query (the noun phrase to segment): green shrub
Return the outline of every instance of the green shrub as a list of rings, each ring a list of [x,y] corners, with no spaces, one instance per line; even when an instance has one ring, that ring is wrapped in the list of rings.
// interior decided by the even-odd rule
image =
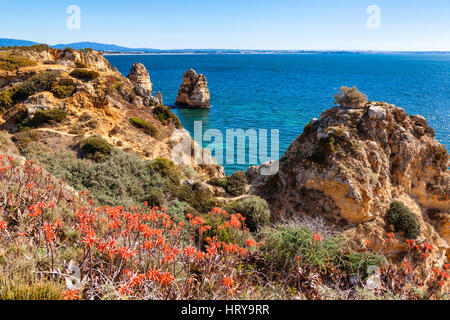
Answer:
[[[214,178],[208,181],[208,184],[215,186],[224,188],[226,192],[230,195],[235,197],[243,195],[246,191],[246,187],[248,183],[247,175],[245,171],[236,171],[232,176],[228,177]]]
[[[77,190],[89,190],[89,195],[100,205],[118,206],[123,205],[127,207],[135,205],[143,205],[146,200],[155,199],[154,190],[161,190],[166,198],[167,186],[170,182],[157,174],[152,174],[148,168],[148,164],[136,155],[113,149],[110,155],[101,162],[96,162],[85,159],[76,158],[71,152],[53,153],[38,142],[32,144],[28,143],[25,150],[27,158],[33,159],[42,164],[44,168],[60,179],[67,183]],[[20,140],[26,140],[25,136]],[[27,139],[32,141],[33,137]],[[29,141],[24,141],[23,145]],[[148,205],[153,205],[150,201]]]
[[[185,197],[191,202],[196,203],[196,207],[202,207],[201,202],[208,202],[208,199],[197,199],[196,196],[205,194],[211,198],[210,194],[197,191],[193,193],[191,185],[182,189],[179,183],[179,178],[175,172],[176,168],[171,165],[169,160],[145,161],[135,154],[127,153],[113,148],[110,155],[100,162],[92,161],[88,159],[78,158],[70,152],[54,152],[44,145],[37,141],[39,137],[34,136],[35,131],[28,131],[15,135],[16,143],[23,145],[24,153],[28,159],[32,159],[41,164],[45,169],[77,190],[89,190],[89,195],[100,205],[117,206],[121,205],[128,206],[138,205],[142,206],[146,200],[150,206],[154,204],[159,206],[172,204],[178,197],[178,193],[184,192]],[[179,199],[190,206],[184,211],[199,214],[188,202]],[[208,208],[212,204],[207,204]]]
[[[15,134],[12,138],[12,140],[21,152],[22,152],[27,149],[29,145],[33,143],[38,141],[41,137],[40,133],[36,131],[23,131],[25,132],[20,132]]]
[[[176,201],[169,206],[168,205],[167,211],[170,216],[175,220],[173,221],[180,222],[185,221],[187,213],[188,214],[198,215],[198,213],[192,206],[185,202],[176,200]]]
[[[146,121],[142,119],[140,119],[136,117],[131,117],[129,120],[132,125],[143,130],[146,133],[154,137],[157,137],[159,134],[158,129]]]
[[[0,47],[1,50],[10,50],[17,51],[40,52],[47,51],[49,48],[49,46],[45,44],[34,44],[36,45],[28,46],[14,46],[4,47]]]
[[[45,91],[53,91],[54,85],[56,81],[57,77],[55,73],[51,72],[44,73],[38,74],[28,79],[21,84],[4,91],[0,93],[0,111],[3,111],[7,109],[18,102],[27,98],[37,93]]]
[[[411,212],[409,208],[405,206],[402,202],[398,201],[393,201],[390,206],[388,210],[386,215],[387,223],[394,226],[396,232],[404,232],[406,238],[411,239],[416,239],[420,234],[420,225],[418,220],[416,216]]]
[[[98,136],[91,136],[83,142],[81,147],[89,159],[92,159],[98,161],[103,161],[105,157],[111,154],[112,148],[108,142],[102,138]]]
[[[334,238],[318,241],[313,241],[313,232],[307,228],[288,225],[280,225],[273,228],[263,228],[259,234],[263,244],[261,248],[267,259],[271,259],[277,266],[282,267],[293,264],[298,255],[302,264],[309,267],[318,268],[325,271],[332,267],[335,258],[342,254],[343,243],[342,239]]]
[[[228,193],[233,196],[239,196],[244,194],[246,190],[246,187],[248,183],[248,179],[245,171],[237,171],[231,176],[227,178],[227,184],[226,188],[225,188]]]
[[[36,62],[15,54],[10,52],[6,52],[4,53],[0,53],[0,70],[14,71],[20,68],[25,67],[29,67],[34,66],[37,64]]]
[[[30,78],[20,85],[19,86],[17,91],[14,97],[15,101],[28,98],[28,97],[40,92],[47,91],[51,91],[53,84],[56,80],[57,77],[55,73],[51,72],[44,73],[38,74]]]
[[[213,208],[217,206],[217,203],[212,194],[211,191],[200,183],[195,183],[191,186],[185,185],[180,186],[177,190],[176,195],[179,200],[186,202],[199,212],[201,213],[205,213],[209,212]]]
[[[148,190],[146,194],[143,199],[144,201],[148,203],[149,206],[161,206],[164,204],[165,198],[164,190],[161,188],[155,188]]]
[[[70,74],[70,76],[85,81],[91,81],[97,79],[100,75],[97,71],[93,70],[83,69],[74,69]]]
[[[53,85],[51,91],[54,95],[56,97],[60,99],[64,99],[69,97],[75,92],[76,88],[74,84],[70,81],[60,81],[60,82]]]
[[[4,112],[5,111],[16,103],[16,95],[18,90],[18,86],[16,86],[3,91],[0,94],[0,112]]]
[[[346,87],[344,86],[340,88],[338,93],[334,96],[335,100],[335,105],[337,105],[348,108],[360,108],[364,106],[367,102],[367,96],[362,93],[358,90],[356,86],[352,87]]]
[[[67,116],[67,112],[61,109],[55,108],[54,109],[42,110],[36,111],[36,112],[33,117],[32,122],[35,127],[42,126],[40,125],[47,124],[53,124],[62,122],[66,120]]]
[[[177,128],[183,128],[179,119],[170,109],[165,106],[161,105],[159,105],[153,108],[153,115],[162,123],[166,125],[171,124],[172,124]]]
[[[174,183],[175,184],[179,184],[180,182],[180,173],[174,162],[168,159],[164,158],[157,158],[151,161],[150,161],[148,165],[149,169],[152,174],[158,174]]]
[[[365,252],[361,253],[355,252],[350,251],[342,255],[338,255],[335,260],[336,265],[341,266],[339,267],[350,275],[358,275],[367,276],[367,271],[370,266],[376,266],[381,267],[385,262],[385,258],[381,255],[373,253],[369,253]]]
[[[214,178],[208,181],[209,184],[213,186],[220,187],[226,189],[227,185],[228,185],[228,181],[227,177],[221,177],[219,178]]]
[[[28,111],[24,108],[19,108],[15,116],[15,120],[19,130],[20,131],[28,130],[29,129],[41,127],[42,125],[59,123],[65,121],[67,117],[66,111],[57,108],[45,110],[39,110],[35,112],[33,118],[29,119],[28,116]]]
[[[268,203],[263,199],[257,196],[250,196],[243,199],[238,200],[232,203],[226,207],[226,210],[232,213],[241,213],[246,219],[246,224],[250,231],[255,231],[261,228],[269,226],[270,220],[270,209]]]

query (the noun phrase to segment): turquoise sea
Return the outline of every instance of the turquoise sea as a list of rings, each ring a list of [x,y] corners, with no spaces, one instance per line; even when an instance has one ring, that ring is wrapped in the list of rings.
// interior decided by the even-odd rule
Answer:
[[[184,71],[193,68],[199,73],[205,74],[211,95],[211,110],[174,109],[185,128],[193,134],[193,124],[195,120],[203,120],[203,131],[211,128],[220,130],[225,137],[225,129],[279,129],[280,157],[297,136],[302,133],[303,127],[314,117],[318,118],[321,112],[333,105],[333,96],[341,85],[351,86],[357,85],[360,90],[368,95],[370,100],[388,102],[404,108],[410,114],[422,114],[436,131],[437,139],[450,150],[450,54],[336,54],[297,54],[287,55],[277,54],[257,55],[253,54],[227,55],[132,55],[106,56],[112,65],[126,76],[134,62],[142,62],[149,71],[155,92],[161,91],[166,105],[174,104]],[[245,170],[248,166],[248,164],[224,164],[226,173],[230,174],[237,170]]]

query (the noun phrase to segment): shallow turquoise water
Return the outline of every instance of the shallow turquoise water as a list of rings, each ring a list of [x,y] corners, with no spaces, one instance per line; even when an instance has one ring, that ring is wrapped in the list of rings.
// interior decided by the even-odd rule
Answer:
[[[297,136],[302,133],[303,127],[314,117],[318,118],[321,112],[333,105],[333,96],[341,85],[356,86],[368,95],[370,100],[385,101],[404,108],[410,114],[422,114],[436,131],[438,140],[450,150],[450,55],[406,54],[332,54],[274,55],[155,55],[107,56],[107,59],[126,76],[133,63],[141,62],[149,69],[155,92],[162,91],[166,105],[174,104],[184,71],[193,68],[199,73],[205,74],[211,94],[211,110],[174,109],[185,128],[193,134],[193,124],[195,120],[203,120],[203,131],[211,128],[218,129],[225,135],[225,129],[280,129],[280,157]],[[246,164],[223,164],[228,175],[237,170],[244,170],[249,166],[248,159]]]

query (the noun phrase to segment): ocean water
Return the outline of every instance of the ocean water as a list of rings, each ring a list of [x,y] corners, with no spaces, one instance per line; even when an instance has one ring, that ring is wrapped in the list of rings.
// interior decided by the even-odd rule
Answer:
[[[293,55],[269,54],[271,55],[142,55],[106,56],[112,65],[126,76],[134,62],[142,62],[149,71],[155,92],[161,91],[166,105],[174,105],[184,71],[193,68],[199,73],[205,74],[211,95],[211,110],[172,109],[180,118],[184,127],[193,135],[194,121],[202,120],[203,131],[216,128],[222,132],[225,140],[226,129],[257,129],[279,130],[279,157],[283,154],[295,138],[302,133],[303,127],[314,117],[318,118],[321,112],[333,106],[333,96],[341,85],[351,86],[355,85],[373,101],[385,101],[403,108],[410,114],[419,114],[424,116],[436,132],[436,138],[450,150],[450,54],[315,54]],[[223,163],[226,173],[230,174],[237,170],[246,170],[250,160],[247,154],[246,163]],[[199,141],[205,146],[209,143]]]

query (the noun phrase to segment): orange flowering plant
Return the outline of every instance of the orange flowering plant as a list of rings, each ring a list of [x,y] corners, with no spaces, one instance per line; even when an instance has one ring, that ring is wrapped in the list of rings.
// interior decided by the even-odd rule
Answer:
[[[174,220],[165,207],[134,206],[130,207],[97,206],[86,191],[75,192],[28,160],[22,164],[11,156],[0,155],[0,192],[4,201],[0,206],[0,241],[3,247],[11,247],[16,259],[28,259],[35,256],[40,259],[35,264],[35,273],[66,288],[60,298],[68,300],[108,298],[119,299],[224,299],[246,297],[250,294],[259,297],[292,298],[300,295],[311,298],[322,298],[309,276],[317,274],[314,284],[329,278],[343,284],[348,277],[344,270],[333,257],[327,258],[322,268],[305,268],[305,261],[312,261],[312,252],[326,248],[327,240],[321,233],[309,233],[303,256],[295,253],[295,262],[283,269],[260,252],[262,244],[256,241],[246,225],[246,218],[240,214],[232,214],[215,207],[206,215],[187,215],[184,220]],[[406,275],[416,268],[416,264],[425,261],[435,248],[425,243],[419,244],[407,241],[411,252],[402,265]],[[447,268],[433,272],[437,286],[443,286],[448,280]],[[15,273],[16,264],[9,263],[0,266],[0,277]],[[387,242],[391,241],[394,235],[388,233]],[[355,254],[356,260],[363,256]],[[369,250],[369,241],[364,249]]]

